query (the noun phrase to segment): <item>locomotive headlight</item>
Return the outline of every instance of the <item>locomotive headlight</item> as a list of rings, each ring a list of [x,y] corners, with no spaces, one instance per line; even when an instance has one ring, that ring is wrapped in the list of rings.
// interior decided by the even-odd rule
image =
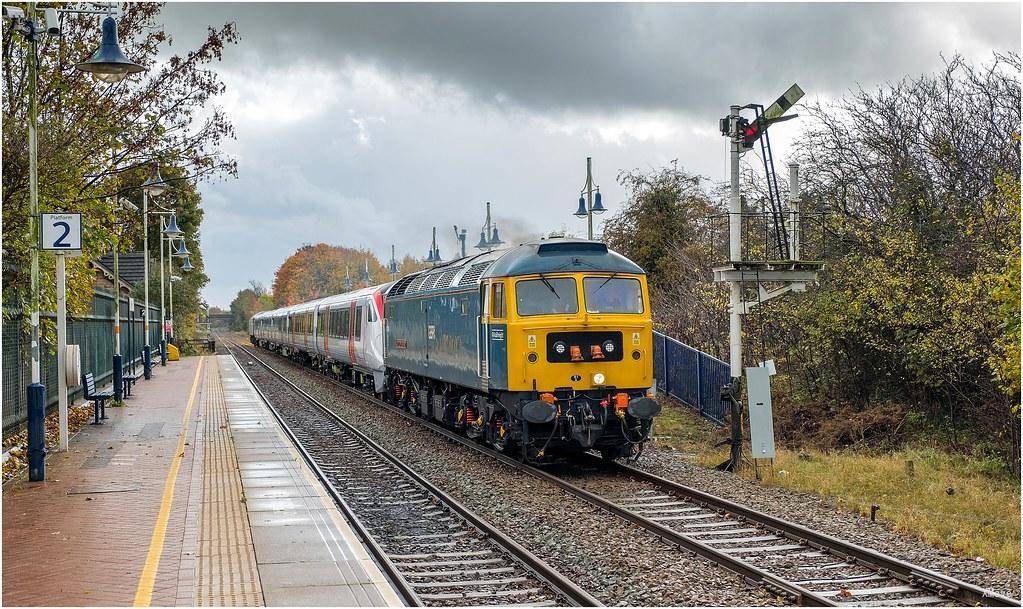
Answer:
[[[566,353],[567,347],[566,343],[560,341],[554,342],[553,348],[556,353],[562,355]]]
[[[537,361],[538,357],[536,353],[532,352],[528,354],[527,358],[530,363],[534,363]]]
[[[611,340],[606,340],[602,345],[603,352],[609,354],[615,352],[615,343]]]
[[[592,380],[594,385],[601,386],[605,384],[606,379],[604,373],[597,372],[592,375]]]

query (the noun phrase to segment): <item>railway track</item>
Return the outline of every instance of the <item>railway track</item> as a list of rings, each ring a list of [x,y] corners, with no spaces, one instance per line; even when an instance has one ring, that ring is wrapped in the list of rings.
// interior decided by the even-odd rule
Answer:
[[[597,606],[601,604],[534,555],[413,471],[390,453],[249,352],[246,358],[260,362],[279,384],[273,388],[262,388],[237,355],[241,368],[351,523],[406,602],[415,606],[520,606]],[[238,344],[226,347],[233,356]],[[288,400],[286,408],[278,407]]]
[[[556,485],[575,496],[643,528],[657,536],[723,566],[795,604],[811,606],[1020,606],[1019,601],[962,581],[801,526],[620,463],[609,469],[595,458],[578,483],[554,473],[527,465],[326,376],[325,380],[372,403],[421,424],[455,442],[496,459],[513,468]],[[253,359],[280,375],[247,347],[240,347]]]

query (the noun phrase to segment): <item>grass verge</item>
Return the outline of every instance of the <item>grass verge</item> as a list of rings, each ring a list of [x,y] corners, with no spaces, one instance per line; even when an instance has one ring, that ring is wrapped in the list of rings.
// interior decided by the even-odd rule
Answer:
[[[989,460],[945,453],[935,449],[918,447],[882,454],[853,451],[820,452],[779,449],[772,468],[760,467],[761,483],[817,493],[833,500],[841,507],[869,516],[872,503],[879,505],[878,518],[890,524],[893,529],[959,555],[982,558],[991,564],[1020,572],[1020,480],[1000,471]],[[702,420],[686,407],[666,403],[655,429],[658,443],[692,455],[697,464],[712,467],[727,458],[727,448],[713,448],[726,432]],[[742,471],[743,477],[754,478],[755,473],[752,468]]]

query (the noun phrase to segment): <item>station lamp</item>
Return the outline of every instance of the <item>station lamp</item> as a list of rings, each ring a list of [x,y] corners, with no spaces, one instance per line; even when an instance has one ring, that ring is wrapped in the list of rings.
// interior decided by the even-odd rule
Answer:
[[[74,66],[80,71],[92,74],[95,78],[107,83],[114,83],[124,79],[129,75],[145,71],[144,67],[129,60],[122,51],[119,45],[117,31],[117,24],[113,17],[107,16],[102,23],[102,37],[100,45],[90,58]]]
[[[178,227],[176,223],[176,214],[171,214],[170,219],[167,225],[162,232],[165,236],[172,239],[182,235],[182,231]]]
[[[190,256],[190,253],[187,249],[184,237],[182,237],[179,242],[179,246],[177,250],[173,252],[173,256],[181,258]]]

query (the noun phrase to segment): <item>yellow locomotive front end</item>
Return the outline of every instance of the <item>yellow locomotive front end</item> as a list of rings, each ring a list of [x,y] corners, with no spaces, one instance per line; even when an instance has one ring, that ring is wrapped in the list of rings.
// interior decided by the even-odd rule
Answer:
[[[539,461],[550,454],[597,450],[608,459],[637,454],[647,439],[660,406],[654,399],[652,324],[646,276],[640,267],[597,242],[563,240],[542,243],[508,255],[484,278],[485,318],[489,343],[485,354],[488,388],[509,417],[502,421],[512,442],[522,447],[526,458]]]
[[[568,391],[600,394],[620,390],[645,393],[653,384],[652,324],[645,276],[637,274],[584,273],[537,274],[509,279],[511,300],[515,305],[509,308],[507,323],[508,353],[517,355],[508,360],[508,389],[512,391],[563,392]]]

